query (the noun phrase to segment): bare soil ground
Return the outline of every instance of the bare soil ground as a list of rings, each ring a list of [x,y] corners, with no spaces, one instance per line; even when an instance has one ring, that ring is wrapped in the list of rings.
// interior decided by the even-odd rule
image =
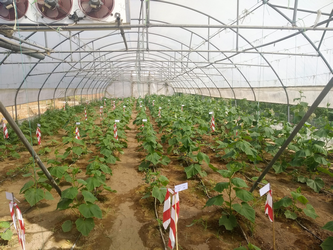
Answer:
[[[12,178],[7,178],[6,173],[11,169],[24,166],[30,157],[27,152],[21,152],[21,160],[7,159],[0,163],[0,221],[11,221],[8,202],[5,198],[5,191],[13,192],[20,202],[19,206],[24,213],[24,218],[26,226],[26,249],[70,249],[76,241],[76,249],[93,250],[136,250],[147,249],[160,250],[164,249],[154,211],[154,202],[152,198],[142,199],[147,185],[144,181],[145,174],[138,171],[138,165],[145,156],[143,152],[138,151],[138,143],[135,137],[138,132],[137,126],[131,124],[137,115],[134,111],[129,126],[131,130],[127,130],[128,148],[124,149],[124,154],[119,156],[121,161],[111,166],[113,174],[105,183],[118,193],[111,193],[104,190],[98,197],[103,214],[103,220],[96,219],[94,229],[88,237],[79,237],[78,231],[74,228],[68,233],[63,233],[61,227],[62,223],[70,218],[75,219],[75,215],[70,211],[59,211],[55,209],[59,198],[55,190],[51,192],[55,199],[51,201],[44,200],[31,209],[19,191],[28,180],[19,174]],[[179,249],[198,250],[233,249],[247,243],[239,226],[231,232],[217,224],[222,212],[219,207],[203,207],[208,199],[201,184],[199,179],[187,180],[184,168],[175,156],[170,155],[172,161],[169,165],[157,169],[170,180],[169,186],[172,187],[177,184],[188,182],[190,188],[180,193],[180,215],[178,227]],[[317,194],[305,185],[293,181],[291,176],[286,174],[277,175],[272,172],[267,175],[266,180],[271,183],[273,191],[273,199],[277,200],[289,194],[301,185],[302,192],[313,206],[319,216],[316,220],[301,216],[299,220],[306,228],[322,239],[333,234],[320,228],[327,222],[333,220],[333,197],[324,193]],[[294,221],[285,218],[283,214],[276,214],[275,230],[276,234],[276,249],[282,250],[297,249],[303,250],[312,249],[320,250],[320,241],[300,226]],[[251,224],[241,217],[237,217],[249,242],[265,250],[273,249],[272,240],[272,224],[264,214],[265,197],[259,197],[258,191],[254,191],[255,196],[256,224]],[[212,190],[216,183],[226,180],[222,176],[212,171],[208,166],[203,166],[208,175],[203,180],[211,196],[216,195]],[[21,249],[15,232],[10,242],[0,241],[0,249]],[[225,168],[225,164],[215,157],[215,153],[210,150],[205,149],[214,166],[220,169]],[[76,164],[84,171],[87,164],[93,153],[80,158]],[[36,151],[52,138],[60,141],[65,132],[60,130],[58,135],[42,139],[46,142],[40,147],[35,147]],[[163,206],[159,204],[158,208],[159,218],[162,219]],[[246,174],[251,177],[258,175],[254,170],[249,170]],[[168,231],[163,234],[167,243]],[[66,183],[62,183],[61,189],[67,188]],[[236,175],[240,178],[245,179],[241,173]],[[155,131],[159,130],[154,122]],[[52,153],[47,158],[55,157]],[[247,185],[251,186],[251,182],[247,181]],[[95,148],[90,149],[96,153]]]

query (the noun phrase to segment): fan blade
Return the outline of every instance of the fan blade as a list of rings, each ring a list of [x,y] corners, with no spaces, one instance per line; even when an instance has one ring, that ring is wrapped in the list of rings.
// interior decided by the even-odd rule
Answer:
[[[85,13],[89,13],[92,9],[90,6],[89,2],[82,2],[82,9],[83,9]]]
[[[106,6],[102,6],[99,10],[92,12],[89,13],[89,14],[91,17],[98,18],[98,19],[106,17],[110,11],[109,10]]]
[[[38,0],[37,3],[41,5],[44,5],[45,3],[45,1],[43,0]]]
[[[24,2],[19,2],[21,3],[17,3],[17,12],[19,15],[20,13],[22,17],[26,12],[27,10],[26,3]]]
[[[0,5],[0,16],[4,17],[5,19],[9,14],[9,10],[6,8],[5,7],[3,4],[1,7]]]
[[[104,6],[108,7],[109,10],[112,10],[113,9],[114,1],[115,0],[105,0]]]
[[[58,3],[58,4],[61,9],[62,10],[67,13],[69,13],[72,7],[72,1],[70,0],[59,0]]]
[[[46,14],[47,17],[54,18],[58,18],[56,17],[60,14],[59,13],[57,8],[53,8],[55,9],[50,10],[52,9],[47,9]]]

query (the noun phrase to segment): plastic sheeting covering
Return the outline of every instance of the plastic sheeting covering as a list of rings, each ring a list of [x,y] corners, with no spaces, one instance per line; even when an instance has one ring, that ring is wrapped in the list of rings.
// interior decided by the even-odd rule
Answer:
[[[333,69],[333,33],[332,16],[333,2],[329,0],[306,1],[294,0],[237,0],[233,1],[217,0],[204,1],[194,0],[162,1],[152,0],[143,1],[123,0],[126,4],[131,21],[123,25],[110,24],[106,29],[105,23],[95,23],[94,29],[82,23],[63,24],[59,21],[43,21],[44,29],[37,22],[34,29],[29,29],[17,22],[17,29],[11,34],[7,29],[15,24],[0,19],[0,38],[20,46],[20,50],[15,52],[0,46],[0,100],[7,106],[15,106],[21,104],[61,98],[67,99],[74,96],[81,100],[85,95],[95,99],[100,95],[112,97],[143,96],[147,94],[156,94],[171,95],[176,92],[234,99],[246,99],[254,101],[293,104],[301,90],[306,97],[305,101],[311,104],[332,77]],[[324,107],[333,101],[332,90],[320,105]],[[24,49],[34,50],[41,58],[36,58],[31,54],[24,54]],[[120,27],[124,28],[124,38],[122,36]]]

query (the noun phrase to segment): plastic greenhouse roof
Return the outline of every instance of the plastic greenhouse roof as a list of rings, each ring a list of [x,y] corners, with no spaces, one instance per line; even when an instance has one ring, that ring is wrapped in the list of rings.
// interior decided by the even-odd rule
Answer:
[[[18,21],[13,33],[13,22],[4,22],[0,29],[0,100],[7,106],[71,96],[93,95],[99,93],[111,96],[141,96],[148,93],[167,94],[179,92],[217,97],[290,104],[303,91],[307,101],[310,105],[332,77],[333,59],[333,2],[329,0],[306,1],[294,0],[236,0],[232,1],[212,0],[207,1],[191,0],[163,1],[151,0],[117,0],[123,3],[123,8],[127,11],[129,23],[111,23],[95,22],[88,24],[80,22],[64,24],[59,21],[36,23],[25,25]],[[332,90],[320,105],[325,106],[333,100]],[[33,0],[26,0],[32,4]]]

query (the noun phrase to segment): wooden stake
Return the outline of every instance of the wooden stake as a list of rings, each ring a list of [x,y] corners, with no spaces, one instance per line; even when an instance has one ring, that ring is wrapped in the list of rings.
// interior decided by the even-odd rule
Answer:
[[[276,250],[275,243],[275,220],[274,216],[273,201],[273,197],[272,199],[272,203],[273,217],[273,224],[272,222],[273,226],[272,224],[273,230],[273,249]]]
[[[175,204],[175,222],[176,230],[175,234],[176,240],[176,250],[178,250],[178,230],[177,226],[178,222],[177,211],[177,201]]]

